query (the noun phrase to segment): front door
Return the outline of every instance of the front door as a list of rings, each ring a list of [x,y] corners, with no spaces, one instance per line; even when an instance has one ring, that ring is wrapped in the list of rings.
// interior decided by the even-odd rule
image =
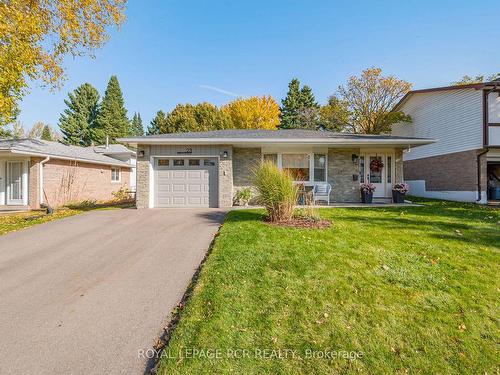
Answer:
[[[7,185],[6,183],[7,190],[7,205],[23,205],[23,188],[22,183],[23,161],[7,161]]]
[[[361,155],[360,160],[360,179],[361,183],[365,182],[369,182],[375,185],[374,197],[382,198],[383,197],[390,197],[392,188],[392,178],[393,180],[392,171],[394,170],[393,165],[393,158],[392,154],[378,153],[371,153],[369,154]],[[371,168],[372,163],[376,160],[382,162],[382,169]]]

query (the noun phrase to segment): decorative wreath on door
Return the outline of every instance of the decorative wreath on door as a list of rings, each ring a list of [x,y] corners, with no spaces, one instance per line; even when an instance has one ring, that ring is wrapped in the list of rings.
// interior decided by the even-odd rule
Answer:
[[[379,172],[383,169],[384,165],[384,164],[381,159],[376,158],[370,162],[370,170],[373,172]]]

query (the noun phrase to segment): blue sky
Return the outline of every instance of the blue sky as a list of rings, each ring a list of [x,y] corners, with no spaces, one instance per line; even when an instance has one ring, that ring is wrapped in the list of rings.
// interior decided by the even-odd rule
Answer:
[[[103,93],[110,76],[116,73],[123,91],[130,118],[135,111],[140,112],[146,125],[160,109],[168,112],[178,103],[195,103],[206,101],[219,105],[232,100],[235,95],[247,96],[269,94],[279,100],[286,94],[288,82],[294,77],[311,86],[318,101],[323,104],[349,76],[359,74],[363,69],[373,66],[381,67],[384,72],[412,82],[416,88],[446,85],[464,75],[487,74],[500,72],[500,26],[493,20],[500,10],[499,0],[412,1],[389,1],[375,0],[357,1],[255,0],[251,1],[225,0],[199,1],[129,0],[126,22],[119,31],[112,31],[110,43],[96,53],[95,58],[69,58],[66,63],[68,78],[61,90],[53,93],[34,84],[31,92],[22,102],[20,120],[27,129],[39,120],[56,126],[68,92],[87,81]]]

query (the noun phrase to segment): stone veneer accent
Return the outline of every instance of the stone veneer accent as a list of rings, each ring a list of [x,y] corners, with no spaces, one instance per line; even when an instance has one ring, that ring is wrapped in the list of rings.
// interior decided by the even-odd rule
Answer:
[[[150,154],[150,146],[139,145],[137,152],[136,174],[137,178],[136,187],[136,208],[149,208],[149,176],[150,160],[149,162]],[[142,151],[144,152],[144,156],[139,156]]]
[[[403,166],[404,162],[403,161],[403,149],[395,149],[395,174],[394,179],[395,177],[394,183],[400,183],[404,181]]]
[[[226,146],[221,148],[221,152],[223,152],[222,150],[228,151],[228,158],[219,158],[219,207],[231,207],[233,204],[233,163],[234,153],[232,148]]]
[[[234,195],[240,190],[249,187],[253,192],[253,199],[249,202],[252,204],[256,203],[255,198],[257,194],[254,186],[253,185],[253,169],[261,163],[262,157],[261,148],[234,148],[233,167]],[[233,196],[234,200],[237,197]]]
[[[409,181],[416,180],[426,180],[426,191],[477,191],[478,187],[477,166],[477,156],[482,150],[472,150],[412,160],[404,161],[405,176],[405,180]],[[487,168],[486,155],[481,156],[481,185],[483,190],[486,190],[487,180]]]
[[[353,181],[353,175],[359,176],[359,163],[352,163],[352,154],[360,155],[360,149],[356,148],[348,149],[343,149],[337,148],[335,149],[328,149],[328,166],[327,170],[328,174],[327,178],[332,187],[331,199],[335,202],[360,202],[359,178]]]

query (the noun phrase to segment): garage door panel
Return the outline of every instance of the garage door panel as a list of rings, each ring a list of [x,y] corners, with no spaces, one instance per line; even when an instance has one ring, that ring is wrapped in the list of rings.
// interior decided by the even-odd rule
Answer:
[[[185,192],[186,190],[186,186],[185,184],[175,183],[172,186],[172,191],[175,192]]]
[[[188,203],[189,205],[200,206],[203,204],[204,200],[202,197],[188,197]]]
[[[207,166],[202,162],[197,165],[173,166],[173,162],[168,166],[164,166],[156,167],[155,174],[155,207],[217,207],[218,185],[217,164],[214,158],[212,164]]]
[[[175,179],[185,179],[186,177],[186,171],[180,170],[176,170],[172,171],[172,178]]]
[[[199,180],[203,178],[204,178],[205,171],[188,171],[187,174],[186,178],[190,180]]]

